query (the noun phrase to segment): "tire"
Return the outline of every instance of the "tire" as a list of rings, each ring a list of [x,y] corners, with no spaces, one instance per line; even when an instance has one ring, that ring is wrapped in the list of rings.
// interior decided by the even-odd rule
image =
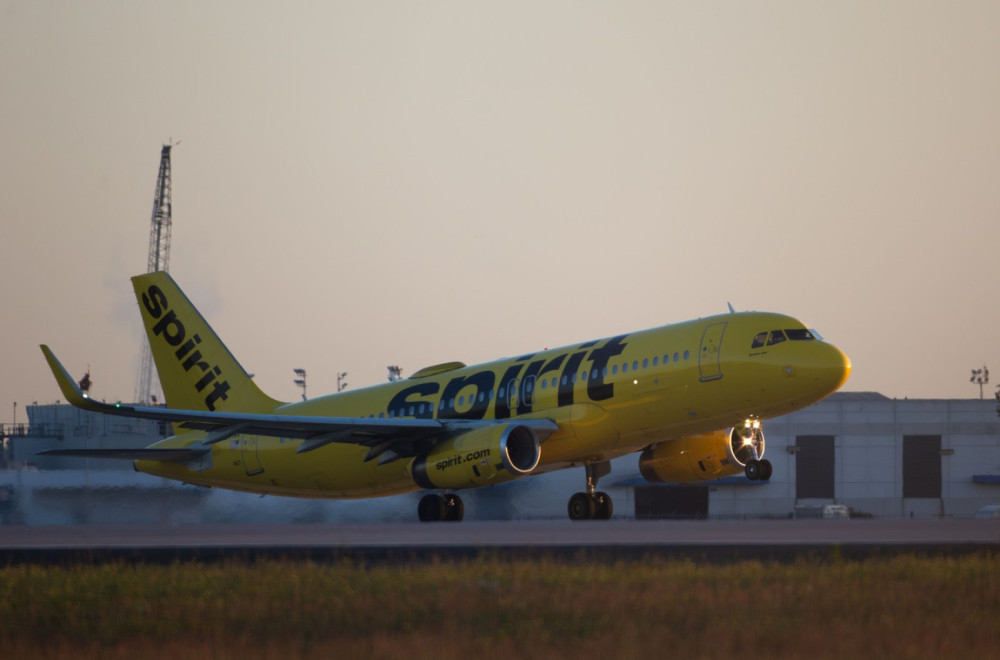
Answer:
[[[418,507],[418,515],[421,522],[434,522],[444,520],[447,509],[447,505],[443,496],[435,494],[430,494],[423,497],[420,501]]]
[[[773,471],[773,467],[770,461],[766,459],[760,460],[760,470],[759,479],[763,481],[769,480],[771,478]]]
[[[586,493],[581,492],[573,495],[570,499],[568,505],[568,512],[570,520],[588,520],[593,518],[596,510],[597,505],[595,498]]]
[[[745,474],[748,479],[752,481],[760,480],[760,463],[756,460],[749,460],[745,466]]]

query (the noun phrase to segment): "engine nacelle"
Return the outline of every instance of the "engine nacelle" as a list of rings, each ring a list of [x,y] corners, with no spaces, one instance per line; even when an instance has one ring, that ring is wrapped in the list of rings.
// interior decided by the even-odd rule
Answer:
[[[647,481],[655,483],[685,483],[711,480],[743,474],[749,461],[762,459],[765,447],[764,436],[759,421],[749,420],[744,426],[670,440],[644,450],[639,459],[639,471]]]
[[[411,465],[412,479],[423,488],[460,489],[504,482],[529,474],[538,464],[540,457],[540,443],[534,431],[529,427],[512,423],[474,429],[443,442],[426,454],[416,457]]]

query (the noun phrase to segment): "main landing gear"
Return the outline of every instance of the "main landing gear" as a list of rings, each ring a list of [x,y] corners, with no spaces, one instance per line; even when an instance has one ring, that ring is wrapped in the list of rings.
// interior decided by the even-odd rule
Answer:
[[[421,522],[433,522],[437,521],[460,522],[464,516],[464,504],[457,494],[428,494],[421,499],[418,506],[418,515]]]
[[[568,506],[568,515],[571,520],[587,520],[591,519],[606,520],[612,518],[613,504],[609,494],[602,492],[595,492],[599,479],[610,472],[610,462],[606,460],[598,463],[589,463],[585,465],[586,475],[586,492],[578,492],[569,499]]]

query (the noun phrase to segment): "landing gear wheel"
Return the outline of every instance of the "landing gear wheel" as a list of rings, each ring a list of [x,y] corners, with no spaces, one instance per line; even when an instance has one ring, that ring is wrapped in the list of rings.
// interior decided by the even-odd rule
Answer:
[[[773,467],[770,461],[766,459],[759,460],[759,479],[763,481],[771,478],[773,470]]]
[[[753,459],[748,461],[745,466],[745,474],[748,479],[752,481],[755,481],[760,479],[761,466],[759,461]]]
[[[613,512],[613,503],[611,498],[606,492],[597,492],[594,496],[596,504],[596,510],[594,516],[595,519],[603,520],[607,520],[611,519]]]
[[[588,520],[593,518],[597,507],[597,503],[594,497],[586,493],[581,492],[573,495],[570,499],[568,505],[568,512],[570,520]]]
[[[448,507],[446,500],[443,496],[436,494],[428,494],[421,499],[418,506],[418,515],[421,522],[431,522],[444,520]]]
[[[453,522],[461,522],[464,516],[464,504],[461,498],[455,494],[447,494],[443,496],[446,504],[446,510],[443,520]]]

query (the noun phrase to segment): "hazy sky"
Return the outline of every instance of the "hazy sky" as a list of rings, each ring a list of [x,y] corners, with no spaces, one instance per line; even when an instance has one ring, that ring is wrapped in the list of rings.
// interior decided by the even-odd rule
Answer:
[[[986,364],[1000,372],[997,250],[1000,245],[1000,2],[367,2],[49,2],[0,0],[0,420],[10,421],[13,406],[61,398],[36,345],[48,342],[76,377],[91,366],[95,397],[132,400],[141,330],[129,277],[146,269],[150,215],[161,144],[174,139],[172,274],[263,388],[278,399],[296,399],[293,367],[307,368],[311,396],[334,390],[339,370],[353,387],[382,382],[389,364],[402,364],[405,374],[444,360],[475,362],[723,312],[727,307],[784,312],[800,318],[849,354],[855,367],[847,388],[901,397],[978,397],[969,370]]]

